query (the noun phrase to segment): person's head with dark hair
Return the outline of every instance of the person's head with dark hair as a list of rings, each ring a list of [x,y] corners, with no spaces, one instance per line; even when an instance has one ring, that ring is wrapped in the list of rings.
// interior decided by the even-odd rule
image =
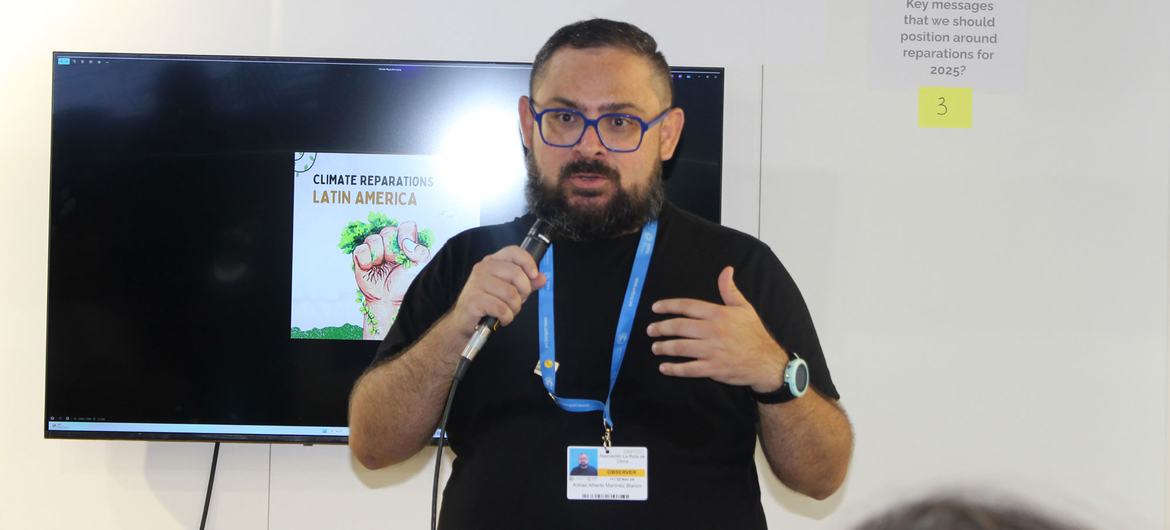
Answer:
[[[536,86],[544,72],[546,65],[555,52],[565,47],[579,49],[610,47],[625,50],[642,57],[651,63],[656,78],[655,85],[664,106],[670,106],[673,102],[673,90],[669,66],[655,39],[650,35],[636,26],[628,23],[604,19],[597,18],[578,22],[562,27],[549,38],[538,52],[534,60],[530,76],[529,95],[536,93]]]
[[[1015,504],[980,502],[953,497],[938,497],[908,504],[874,518],[858,526],[855,530],[1083,530],[1083,528],[1062,522]]]
[[[603,239],[633,232],[659,214],[665,194],[662,182],[662,162],[672,157],[685,123],[682,109],[673,108],[669,67],[652,36],[631,24],[597,18],[568,25],[555,32],[538,53],[533,66],[529,95],[519,98],[519,111],[529,177],[526,189],[529,211],[551,222],[561,238],[578,240]]]

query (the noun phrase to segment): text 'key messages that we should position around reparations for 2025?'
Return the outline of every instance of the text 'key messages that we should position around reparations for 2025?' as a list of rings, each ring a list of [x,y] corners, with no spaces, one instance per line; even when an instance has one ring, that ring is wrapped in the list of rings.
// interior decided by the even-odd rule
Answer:
[[[951,1],[947,0],[870,0],[870,51],[868,65],[870,86],[879,89],[891,89],[934,86],[971,88],[976,91],[1003,92],[1016,91],[1022,87],[1025,67],[1028,0]]]

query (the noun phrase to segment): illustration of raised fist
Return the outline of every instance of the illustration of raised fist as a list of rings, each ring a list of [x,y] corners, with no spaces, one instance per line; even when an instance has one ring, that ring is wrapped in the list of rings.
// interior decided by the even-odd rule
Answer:
[[[411,221],[396,223],[388,218],[377,219],[371,214],[372,228],[377,230],[365,236],[360,243],[352,247],[353,270],[359,293],[357,301],[363,316],[363,339],[382,339],[397,315],[408,287],[431,256],[431,237],[428,231],[419,231],[416,223]]]

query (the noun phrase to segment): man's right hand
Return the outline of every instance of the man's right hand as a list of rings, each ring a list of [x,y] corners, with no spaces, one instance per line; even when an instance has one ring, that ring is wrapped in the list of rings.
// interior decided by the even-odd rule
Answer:
[[[383,363],[368,371],[359,379],[350,398],[350,448],[365,468],[374,469],[406,460],[424,448],[433,434],[440,417],[459,354],[481,319],[486,316],[496,317],[504,326],[510,324],[529,295],[547,283],[532,257],[518,246],[508,246],[485,258],[474,266],[453,308],[404,352],[391,362]]]
[[[454,327],[469,338],[482,317],[491,316],[497,318],[501,325],[506,326],[512,322],[529,295],[545,285],[547,279],[539,270],[532,256],[514,244],[487,256],[473,267],[470,275],[450,315]]]

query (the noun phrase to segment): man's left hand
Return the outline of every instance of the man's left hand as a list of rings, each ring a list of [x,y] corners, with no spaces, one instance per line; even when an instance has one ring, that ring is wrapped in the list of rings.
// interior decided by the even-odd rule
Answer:
[[[680,316],[651,324],[647,330],[649,337],[671,337],[652,343],[653,354],[693,358],[689,362],[659,364],[660,372],[666,375],[681,377],[706,377],[725,384],[753,387],[754,391],[763,393],[774,391],[782,385],[781,374],[789,356],[764,327],[755,309],[737,288],[733,280],[733,269],[729,266],[723,269],[717,280],[723,305],[694,299],[666,299],[655,302],[651,308],[654,313]]]

